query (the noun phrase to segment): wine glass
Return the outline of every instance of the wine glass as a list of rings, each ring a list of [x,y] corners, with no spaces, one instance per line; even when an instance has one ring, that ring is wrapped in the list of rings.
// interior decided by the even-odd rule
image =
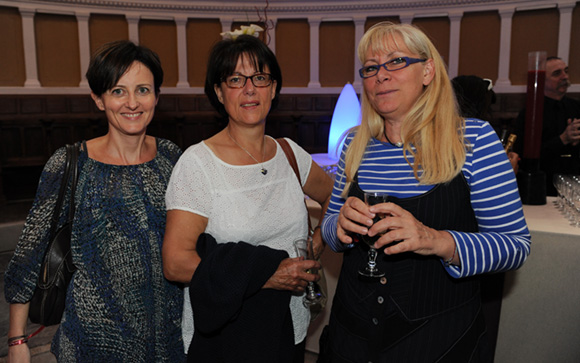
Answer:
[[[307,285],[306,291],[305,295],[303,299],[303,305],[308,308],[310,308],[315,305],[320,305],[324,302],[325,298],[321,291],[319,286],[313,282],[309,281]],[[298,257],[303,257],[308,260],[315,260],[314,255],[312,242],[312,238],[308,237],[307,239],[301,239],[294,241],[294,247]],[[308,273],[315,274],[319,271],[314,268],[307,270]]]
[[[365,235],[361,235],[361,240],[366,243],[369,247],[367,264],[364,269],[358,271],[361,276],[372,278],[377,278],[386,275],[376,267],[377,250],[374,247],[374,243],[379,239],[380,235],[372,237]],[[386,202],[388,196],[386,193],[378,192],[365,192],[364,195],[365,203],[370,206]],[[384,217],[384,215],[377,213],[373,220],[374,224]]]
[[[563,203],[562,186],[564,177],[560,174],[554,174],[553,177],[553,184],[557,192],[557,197],[554,203],[557,209],[562,210],[564,206]]]

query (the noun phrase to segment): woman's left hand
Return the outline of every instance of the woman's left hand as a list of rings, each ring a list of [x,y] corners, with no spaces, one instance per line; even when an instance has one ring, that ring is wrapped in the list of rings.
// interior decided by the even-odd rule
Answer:
[[[376,249],[388,245],[383,252],[388,255],[397,254],[405,252],[413,252],[422,255],[436,255],[446,260],[454,256],[455,242],[451,234],[445,231],[439,231],[426,226],[415,218],[410,212],[393,203],[382,203],[370,207],[369,210],[373,213],[387,216],[371,226],[368,235],[372,236],[383,234],[375,244]],[[459,260],[455,255],[453,263],[457,264]],[[392,242],[397,242],[391,246]]]
[[[303,292],[308,283],[318,281],[320,275],[316,274],[311,274],[307,272],[308,270],[321,268],[320,262],[313,260],[306,260],[302,257],[299,258],[287,258],[282,260],[276,271],[274,273],[265,284],[262,288],[268,288],[280,290],[287,290],[298,293]]]

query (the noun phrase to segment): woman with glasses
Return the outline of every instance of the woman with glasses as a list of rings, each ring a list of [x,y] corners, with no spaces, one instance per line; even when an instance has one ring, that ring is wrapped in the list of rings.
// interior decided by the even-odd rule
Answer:
[[[413,26],[386,22],[375,25],[366,32],[358,46],[358,56],[363,66],[360,71],[363,82],[361,125],[348,135],[340,160],[331,201],[321,227],[324,239],[336,252],[343,252],[343,263],[332,308],[328,338],[321,356],[330,362],[485,362],[492,360],[486,341],[477,275],[519,268],[530,252],[530,237],[523,214],[514,174],[500,142],[491,126],[485,121],[461,118],[443,60],[426,35]],[[369,246],[359,241],[375,237],[370,243],[378,251],[374,267],[377,277],[366,277]],[[363,192],[379,192],[387,195],[386,201],[369,207],[363,200]]]
[[[309,310],[303,306],[302,295],[307,282],[316,280],[318,275],[305,273],[307,269],[320,267],[318,262],[296,258],[292,241],[305,238],[308,233],[307,212],[304,201],[304,193],[324,205],[328,203],[333,182],[312,160],[309,154],[292,141],[288,140],[297,162],[302,184],[298,180],[278,142],[265,134],[266,119],[270,110],[277,103],[282,83],[281,71],[274,55],[262,41],[250,35],[242,35],[234,39],[225,39],[215,44],[209,58],[204,92],[218,112],[229,119],[227,126],[214,136],[188,148],[178,162],[170,181],[166,196],[168,215],[163,250],[165,275],[168,279],[190,284],[185,296],[183,329],[185,345],[189,345],[188,360],[198,362],[302,362],[304,358],[305,338],[310,319]],[[314,233],[314,251],[318,256],[324,247],[317,227]]]

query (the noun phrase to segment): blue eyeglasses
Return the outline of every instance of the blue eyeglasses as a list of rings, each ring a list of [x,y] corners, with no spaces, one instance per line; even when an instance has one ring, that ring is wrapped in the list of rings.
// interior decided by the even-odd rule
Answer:
[[[402,69],[407,67],[415,63],[424,62],[428,59],[424,59],[405,57],[397,57],[379,65],[371,65],[363,67],[359,69],[359,73],[362,78],[369,78],[377,75],[381,67],[385,68],[388,71],[394,71]]]

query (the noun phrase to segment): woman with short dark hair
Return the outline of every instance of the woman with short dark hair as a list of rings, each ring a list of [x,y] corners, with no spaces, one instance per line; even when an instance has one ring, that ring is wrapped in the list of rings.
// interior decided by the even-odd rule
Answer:
[[[76,268],[68,288],[63,318],[54,337],[51,350],[60,362],[147,362],[178,362],[184,359],[180,329],[182,296],[181,288],[163,278],[161,248],[165,225],[164,193],[173,167],[182,152],[170,141],[148,136],[146,130],[153,117],[163,73],[158,56],[150,50],[127,41],[119,41],[102,46],[92,58],[87,74],[94,102],[108,119],[108,131],[106,135],[82,142],[77,165],[79,173],[77,188],[74,199],[65,201],[59,225],[67,220],[69,202],[75,204],[71,244],[72,260]],[[10,305],[9,337],[25,336],[29,304],[38,277],[41,261],[48,243],[51,213],[55,205],[65,167],[65,147],[57,150],[47,163],[42,173],[36,197],[13,257],[5,273],[5,296]],[[27,343],[9,347],[9,360],[13,362],[31,359]]]

